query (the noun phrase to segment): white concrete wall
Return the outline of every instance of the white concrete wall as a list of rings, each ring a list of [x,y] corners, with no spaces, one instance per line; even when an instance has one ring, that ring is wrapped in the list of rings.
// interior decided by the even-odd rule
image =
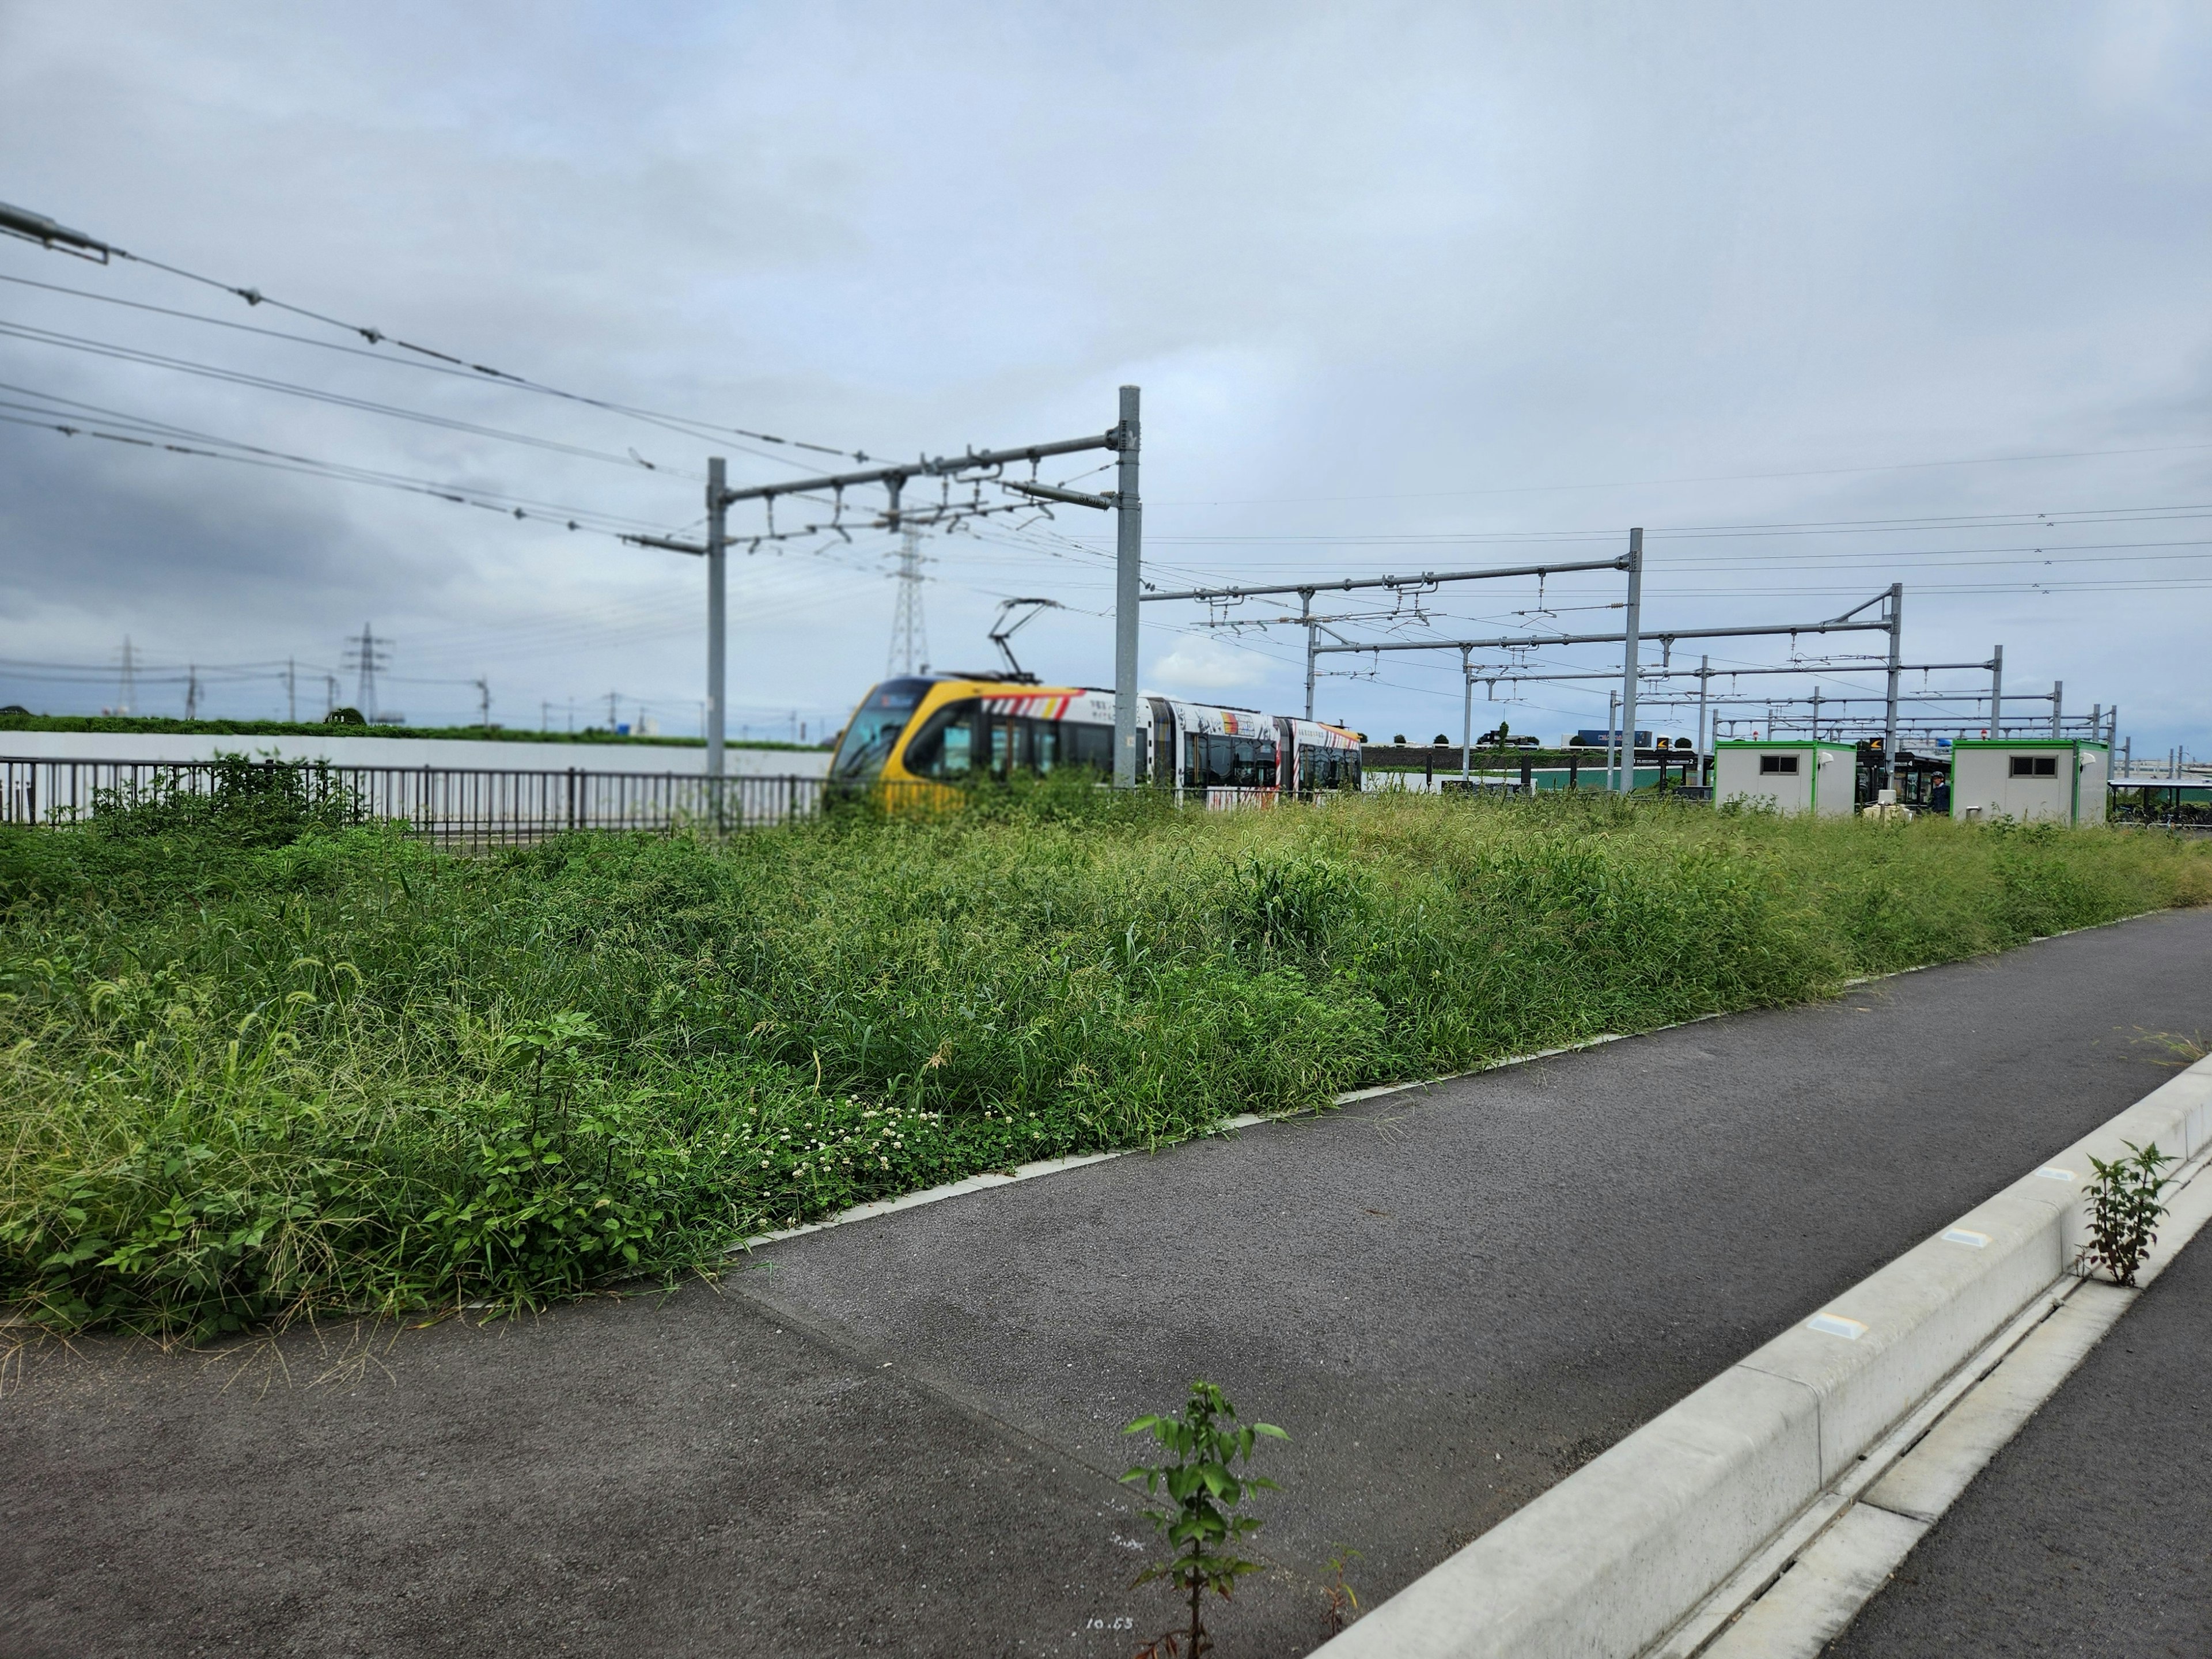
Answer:
[[[2104,822],[2106,757],[2100,750],[1973,748],[1954,750],[1951,812],[1955,818],[1965,818],[1971,809],[1979,808],[1983,818],[2006,817],[2020,821],[2074,822],[2075,769],[2082,760],[2091,763],[2080,775],[2081,823],[2093,823]],[[2050,777],[2015,777],[2009,775],[2013,757],[2038,755],[2057,758],[2057,775]]]
[[[1856,752],[1836,749],[1817,750],[1812,758],[1817,771],[1817,788],[1814,792],[1814,810],[1817,817],[1850,817],[1856,812]]]
[[[2100,749],[2081,751],[2077,823],[2083,824],[2102,824],[2107,819],[2110,751]]]
[[[0,758],[51,760],[185,761],[213,759],[219,752],[329,762],[338,765],[470,769],[705,775],[704,746],[619,744],[589,744],[324,735],[283,736],[0,732]],[[821,750],[769,750],[726,748],[726,775],[820,777],[827,775],[830,754]]]
[[[1811,805],[1814,750],[1778,747],[1767,750],[1726,748],[1717,750],[1715,775],[1715,799],[1721,804],[1737,798],[1753,804],[1766,804],[1784,815],[1805,813]],[[1799,771],[1794,775],[1760,773],[1761,752],[1798,756]]]

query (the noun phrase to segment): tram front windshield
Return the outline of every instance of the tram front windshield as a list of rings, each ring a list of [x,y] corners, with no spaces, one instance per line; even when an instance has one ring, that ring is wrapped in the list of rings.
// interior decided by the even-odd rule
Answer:
[[[878,777],[913,712],[932,683],[921,678],[896,678],[879,684],[864,699],[848,726],[832,763],[832,776],[842,781],[865,781]]]

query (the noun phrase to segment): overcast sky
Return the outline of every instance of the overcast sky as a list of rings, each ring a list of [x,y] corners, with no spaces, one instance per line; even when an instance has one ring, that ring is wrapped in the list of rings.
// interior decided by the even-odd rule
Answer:
[[[2138,754],[2212,747],[2205,653],[2211,586],[2212,13],[2180,6],[656,6],[293,7],[0,0],[0,196],[143,256],[572,392],[886,458],[1072,436],[1110,425],[1119,383],[1143,386],[1148,577],[1163,586],[1607,557],[1648,526],[1647,629],[1819,618],[1905,581],[1909,661],[1978,662],[2003,642],[2008,688],[2120,707]],[[12,663],[111,665],[125,637],[157,665],[208,664],[207,713],[281,714],[281,679],[223,665],[299,659],[306,712],[364,623],[395,640],[384,702],[420,721],[472,713],[480,675],[507,725],[605,719],[607,694],[696,732],[703,672],[703,574],[697,561],[622,544],[605,527],[697,533],[705,455],[721,447],[737,483],[798,475],[769,445],[702,437],[489,383],[140,264],[95,265],[0,239],[0,657]],[[854,495],[853,538],[738,556],[732,565],[732,718],[757,732],[834,724],[885,665],[895,596],[890,547]],[[1059,598],[1018,643],[1047,678],[1110,679],[1110,520],[1073,507],[928,540],[927,638],[939,666],[979,665],[1000,598]],[[1284,711],[1301,699],[1296,631],[1207,629],[1202,606],[1146,606],[1146,684]],[[1413,617],[1340,599],[1346,638],[1447,638],[1616,623],[1617,578],[1448,587]],[[1406,653],[1327,662],[1318,712],[1382,735],[1460,731],[1457,658]],[[65,407],[88,432],[143,420],[525,506],[533,516],[46,429]],[[1589,681],[1477,696],[1476,719],[1550,733],[1602,720],[1604,686]],[[534,440],[527,444],[88,350],[55,333]],[[0,697],[57,709],[112,706],[117,684],[0,667]],[[1844,696],[1879,678],[1838,668],[1741,685]],[[103,302],[118,299],[302,336],[307,345]],[[1729,666],[1788,661],[1780,638],[1711,648]],[[140,708],[181,713],[182,684],[149,673]],[[1530,665],[1595,672],[1606,651],[1530,653]],[[1870,635],[1799,641],[1804,654],[1878,652]]]

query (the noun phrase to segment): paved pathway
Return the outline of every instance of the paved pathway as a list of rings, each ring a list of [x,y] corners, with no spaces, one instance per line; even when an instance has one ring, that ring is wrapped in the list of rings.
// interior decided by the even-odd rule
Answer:
[[[185,1358],[106,1341],[28,1353],[0,1406],[0,1653],[771,1653],[1121,1654],[1170,1621],[1163,1592],[1128,1590],[1146,1534],[1113,1476],[1129,1459],[1116,1427],[1204,1374],[1296,1437],[1271,1461],[1285,1486],[1261,1540],[1277,1566],[1218,1621],[1223,1656],[1299,1653],[1321,1638],[1326,1562],[1350,1549],[1349,1581],[1370,1601],[1401,1585],[1774,1333],[2171,1076],[2154,1033],[2212,1033],[2212,911],[2161,915],[1875,985],[1826,1006],[1728,1018],[1147,1158],[1128,1158],[772,1246],[713,1288],[575,1306],[514,1325],[287,1338]]]
[[[2062,1388],[1957,1501],[1829,1652],[1838,1659],[1960,1659],[1960,1656],[2004,1654],[2016,1659],[2202,1659],[2212,1651],[2212,1239],[2201,1234],[2154,1282]]]

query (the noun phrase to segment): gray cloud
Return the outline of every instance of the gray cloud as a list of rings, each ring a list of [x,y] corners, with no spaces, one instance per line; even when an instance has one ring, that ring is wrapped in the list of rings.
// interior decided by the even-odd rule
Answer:
[[[1121,379],[1146,385],[1149,553],[1170,580],[1522,562],[1509,535],[1585,531],[1595,550],[1652,526],[1651,611],[1661,622],[1798,616],[1906,580],[1913,655],[1959,659],[2004,640],[2015,685],[2064,678],[2070,703],[2118,701],[2143,748],[2195,740],[2212,711],[2203,678],[2179,671],[2206,618],[2212,562],[2188,518],[2123,528],[1694,536],[1660,529],[2187,504],[2207,500],[2207,263],[2212,29],[2185,7],[1125,9],[499,7],[276,14],[100,1],[0,13],[0,194],[167,260],[551,381],[757,428],[902,454],[1103,428]],[[0,428],[0,656],[100,658],[125,632],[164,656],[336,657],[340,634],[374,617],[424,680],[491,675],[508,718],[616,685],[678,716],[698,696],[697,568],[597,538],[403,495]],[[302,453],[677,526],[696,518],[703,443],[569,406],[0,284],[0,315],[656,460],[663,471],[581,460],[0,339],[0,379]],[[831,712],[881,670],[892,602],[881,538],[742,561],[732,645],[738,703]],[[977,660],[997,595],[1048,591],[1069,603],[1024,632],[1041,665],[1094,684],[1109,675],[1107,527],[1068,512],[1023,533],[938,540],[929,629],[940,662]],[[1216,685],[1256,674],[1236,696],[1291,707],[1299,676],[1291,635],[1197,641],[1157,617],[1147,657]],[[1328,681],[1322,711],[1390,730],[1455,726],[1459,693],[1446,665],[1399,659],[1376,681]],[[0,271],[263,324],[283,319],[139,270],[97,270],[6,242]],[[1531,609],[1524,586],[1440,599],[1439,627]],[[1539,728],[1588,722],[1592,696],[1561,687],[1514,719]],[[1609,599],[1589,585],[1546,590],[1553,605]],[[1959,467],[1928,461],[2137,451]],[[780,470],[733,452],[741,478]]]

